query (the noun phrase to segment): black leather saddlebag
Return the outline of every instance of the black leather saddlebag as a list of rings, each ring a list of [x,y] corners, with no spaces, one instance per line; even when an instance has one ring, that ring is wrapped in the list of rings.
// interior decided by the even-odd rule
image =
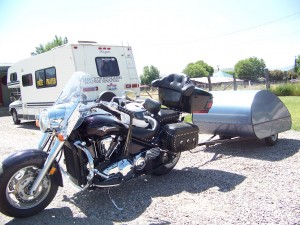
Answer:
[[[198,142],[198,135],[199,129],[196,125],[188,123],[174,123],[172,124],[168,124],[163,127],[162,139],[163,147],[164,149],[169,150],[175,152],[180,152],[189,150],[193,149],[197,146]]]

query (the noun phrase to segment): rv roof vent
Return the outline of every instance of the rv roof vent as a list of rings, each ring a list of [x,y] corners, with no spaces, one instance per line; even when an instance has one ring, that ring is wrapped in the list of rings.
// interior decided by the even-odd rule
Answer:
[[[78,41],[79,44],[97,44],[97,42],[93,41]]]

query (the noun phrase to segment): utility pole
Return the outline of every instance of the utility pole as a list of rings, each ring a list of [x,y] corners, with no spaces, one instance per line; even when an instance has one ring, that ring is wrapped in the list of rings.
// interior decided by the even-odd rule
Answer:
[[[266,82],[266,89],[269,90],[270,88],[270,81],[269,72],[267,68],[265,68],[264,71]]]

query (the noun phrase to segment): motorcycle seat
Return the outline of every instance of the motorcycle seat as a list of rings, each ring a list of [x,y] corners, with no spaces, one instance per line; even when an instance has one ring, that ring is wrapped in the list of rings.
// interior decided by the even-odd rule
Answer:
[[[159,122],[155,119],[151,117],[145,116],[145,117],[149,122],[149,126],[146,128],[136,127],[134,126],[132,130],[132,137],[137,139],[145,141],[150,142],[158,135],[160,128]]]
[[[174,123],[178,122],[179,118],[180,112],[170,109],[168,109],[162,108],[155,117],[159,122],[161,124]]]

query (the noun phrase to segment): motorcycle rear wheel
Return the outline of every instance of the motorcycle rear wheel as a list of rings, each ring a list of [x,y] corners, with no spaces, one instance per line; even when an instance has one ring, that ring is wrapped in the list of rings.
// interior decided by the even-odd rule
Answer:
[[[0,212],[8,216],[13,217],[28,217],[38,213],[48,206],[51,202],[57,193],[58,187],[53,181],[52,177],[47,175],[42,181],[40,185],[32,196],[29,194],[29,190],[35,179],[39,171],[43,164],[38,164],[29,160],[23,163],[6,168],[3,168],[3,165],[0,166]]]
[[[165,154],[162,158],[162,161],[163,165],[157,168],[152,174],[152,175],[159,176],[165,175],[169,173],[176,165],[179,160],[181,154],[180,152],[175,155],[173,155],[166,153]]]

